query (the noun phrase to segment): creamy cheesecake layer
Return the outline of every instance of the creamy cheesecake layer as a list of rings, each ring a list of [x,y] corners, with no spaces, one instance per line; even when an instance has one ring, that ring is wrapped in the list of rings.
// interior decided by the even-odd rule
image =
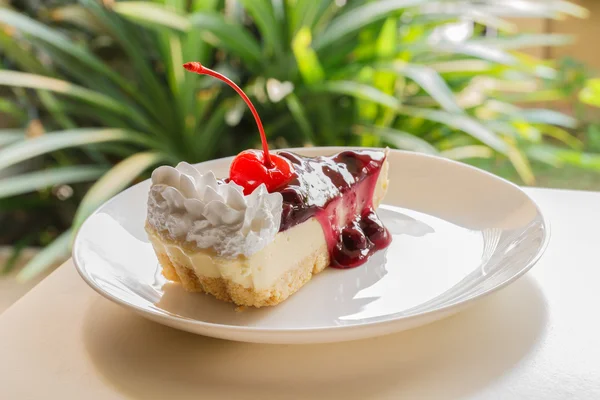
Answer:
[[[232,302],[240,306],[260,307],[277,305],[301,288],[305,284],[316,274],[328,267],[330,262],[328,252],[319,248],[316,252],[306,255],[298,263],[296,268],[288,271],[279,277],[270,288],[263,290],[257,290],[243,286],[225,278],[200,276],[192,269],[173,261],[166,253],[156,253],[163,268],[162,273],[169,280],[180,283],[187,292],[203,292],[213,296],[219,300]]]
[[[325,239],[320,223],[314,218],[278,234],[272,243],[249,257],[240,256],[234,259],[219,257],[210,251],[190,248],[178,243],[166,240],[151,228],[147,227],[148,235],[154,248],[155,252],[168,255],[171,262],[191,269],[199,276],[211,278],[223,278],[248,288],[260,291],[270,288],[283,274],[298,267],[299,263],[309,254],[326,250]]]

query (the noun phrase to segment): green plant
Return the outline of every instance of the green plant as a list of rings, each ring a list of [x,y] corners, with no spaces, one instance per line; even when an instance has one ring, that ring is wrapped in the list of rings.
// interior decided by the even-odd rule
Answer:
[[[77,3],[44,11],[43,22],[9,8],[0,9],[0,49],[16,68],[0,70],[0,85],[27,91],[25,97],[43,112],[42,121],[45,133],[31,139],[23,132],[1,133],[0,170],[44,154],[45,172],[30,172],[0,180],[0,196],[11,196],[57,184],[98,179],[83,196],[71,230],[60,235],[23,273],[23,278],[45,268],[48,263],[69,252],[70,237],[94,208],[139,178],[157,163],[196,162],[234,153],[257,144],[258,135],[252,118],[235,93],[215,80],[186,73],[181,66],[185,61],[200,61],[234,79],[251,95],[265,124],[266,131],[273,146],[322,145],[389,146],[461,159],[500,157],[509,160],[527,184],[533,181],[529,157],[554,164],[573,161],[555,157],[557,149],[542,143],[547,135],[577,150],[581,143],[563,129],[576,126],[574,119],[550,110],[522,109],[501,99],[507,95],[535,91],[543,81],[557,78],[550,62],[541,62],[516,51],[525,46],[562,45],[571,41],[567,36],[518,34],[500,15],[519,16],[517,1],[503,7],[480,1],[424,0],[337,1],[323,0],[160,0],[145,2],[81,0]],[[586,11],[567,2],[522,0],[531,13],[546,17],[584,16]],[[457,41],[448,32],[469,27],[470,21],[477,24],[473,37]],[[8,96],[0,102],[0,110],[17,113],[20,109]],[[499,38],[480,35],[481,26],[500,31]]]
[[[600,79],[596,78],[587,79],[578,94],[578,99],[581,104],[591,106],[596,108],[600,108]],[[587,121],[587,128],[585,132],[587,147],[596,152],[600,152],[600,124],[596,119],[591,121]]]
[[[582,103],[590,105],[596,107],[600,107],[600,79],[596,78],[594,79],[590,79],[586,81],[584,88],[580,91],[579,95],[579,99]]]

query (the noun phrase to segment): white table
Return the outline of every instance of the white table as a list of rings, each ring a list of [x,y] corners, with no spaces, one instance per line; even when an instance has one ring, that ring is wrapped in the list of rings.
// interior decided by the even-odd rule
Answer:
[[[600,223],[600,193],[528,189],[550,221],[552,233],[551,242],[544,256],[531,272],[504,290],[485,299],[458,315],[414,330],[376,339],[328,345],[279,346],[238,343],[206,338],[174,330],[145,320],[97,295],[78,276],[71,262],[67,263],[0,316],[0,399],[301,399],[314,398],[366,399],[600,399],[600,236],[597,228]]]

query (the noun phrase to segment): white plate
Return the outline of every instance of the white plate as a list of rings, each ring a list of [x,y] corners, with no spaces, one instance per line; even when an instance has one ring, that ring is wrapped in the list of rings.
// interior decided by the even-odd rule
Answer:
[[[167,283],[161,274],[156,257],[143,229],[146,213],[146,200],[150,182],[145,181],[121,193],[99,208],[82,226],[75,241],[73,253],[74,262],[83,279],[100,294],[157,322],[198,334],[233,340],[268,343],[308,343],[343,341],[382,335],[415,327],[455,313],[467,304],[512,282],[532,267],[541,255],[549,239],[548,227],[535,203],[519,187],[490,174],[463,164],[431,156],[391,150],[389,191],[378,213],[393,235],[393,241],[389,248],[376,254],[366,265],[350,270],[327,269],[279,306],[236,312],[231,304],[218,301],[208,295],[185,293],[178,284]],[[219,176],[226,176],[231,158],[199,163],[200,170],[212,169]],[[294,150],[307,155],[333,154],[345,148],[305,148]]]

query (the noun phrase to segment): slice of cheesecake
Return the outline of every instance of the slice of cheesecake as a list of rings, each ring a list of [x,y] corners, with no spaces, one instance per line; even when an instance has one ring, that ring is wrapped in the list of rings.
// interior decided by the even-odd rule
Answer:
[[[387,247],[392,238],[374,212],[386,192],[388,184],[387,152],[370,150],[344,151],[331,157],[305,158],[289,152],[278,152],[279,156],[289,161],[293,171],[292,179],[269,193],[264,183],[245,196],[243,187],[227,179],[218,181],[212,173],[202,174],[190,164],[180,163],[176,168],[161,167],[154,171],[149,197],[146,230],[167,279],[181,283],[187,291],[204,292],[237,305],[259,307],[279,304],[298,290],[316,274],[328,267],[347,268],[362,265],[375,251]]]

